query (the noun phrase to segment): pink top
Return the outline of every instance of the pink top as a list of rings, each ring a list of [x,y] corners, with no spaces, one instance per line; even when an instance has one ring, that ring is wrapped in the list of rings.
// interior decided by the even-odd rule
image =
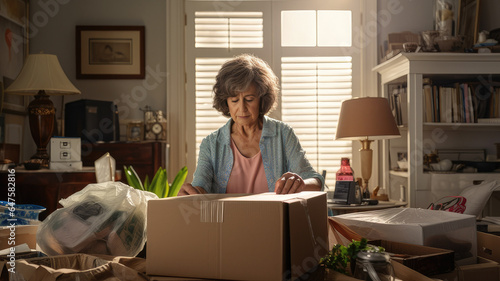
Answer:
[[[269,192],[267,182],[260,150],[254,157],[248,158],[241,154],[235,144],[231,137],[231,147],[234,157],[234,162],[227,186],[226,193],[260,193]]]

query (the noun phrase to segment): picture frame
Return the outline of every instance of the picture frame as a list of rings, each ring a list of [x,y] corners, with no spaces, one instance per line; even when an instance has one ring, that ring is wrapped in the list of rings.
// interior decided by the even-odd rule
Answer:
[[[406,147],[395,146],[391,146],[389,151],[390,155],[389,159],[390,163],[390,169],[393,170],[400,170],[398,171],[404,170],[399,167],[398,162],[398,160],[399,162],[401,157],[406,157],[406,161],[407,159],[407,151]]]
[[[76,26],[76,79],[145,79],[145,26]]]
[[[28,53],[28,14],[28,3],[24,0],[4,0],[0,2],[0,32],[5,35],[5,44],[0,44],[0,72],[0,113],[20,115],[27,115],[26,109],[29,101],[27,96],[15,95],[5,93],[4,91],[15,79],[20,72],[23,66]]]
[[[479,8],[480,0],[460,0],[458,12],[457,35],[464,36],[464,48],[472,48],[477,41],[478,37]]]
[[[127,141],[142,141],[144,138],[144,123],[141,121],[132,121],[127,123]]]

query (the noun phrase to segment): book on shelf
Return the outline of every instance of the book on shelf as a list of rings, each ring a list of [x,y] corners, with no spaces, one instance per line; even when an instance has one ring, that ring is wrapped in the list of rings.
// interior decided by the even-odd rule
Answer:
[[[391,106],[392,111],[397,125],[399,126],[408,124],[408,102],[407,91],[406,87],[400,85],[393,89],[389,99]]]
[[[407,88],[405,87],[401,87],[399,90],[399,95],[400,105],[401,111],[400,109],[401,121],[401,125],[407,125],[408,123],[408,103]]]
[[[428,84],[427,84],[423,86],[424,99],[425,105],[424,103],[425,122],[434,122],[434,103],[433,99],[432,86]]]
[[[434,113],[434,118],[433,122],[440,122],[440,113],[439,115],[440,109],[439,96],[438,91],[438,87],[435,85],[434,84],[432,93],[434,102],[433,103],[434,109],[433,107]]]
[[[500,118],[479,118],[477,119],[478,123],[491,124],[500,124]]]
[[[424,122],[445,123],[474,123],[497,122],[492,120],[486,120],[493,118],[500,118],[500,87],[485,86],[481,84],[472,83],[459,83],[440,85],[429,85],[427,84],[423,86]]]

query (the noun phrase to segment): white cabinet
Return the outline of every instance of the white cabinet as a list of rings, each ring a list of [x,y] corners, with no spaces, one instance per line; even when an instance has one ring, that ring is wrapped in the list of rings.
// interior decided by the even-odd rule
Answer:
[[[399,199],[400,185],[405,185],[406,193],[406,199],[410,207],[417,207],[426,208],[432,199],[431,192],[431,175],[424,171],[423,159],[425,154],[437,149],[485,149],[487,153],[496,155],[495,143],[500,143],[500,124],[456,123],[424,123],[423,78],[429,78],[434,82],[444,81],[469,82],[473,81],[487,85],[500,81],[500,54],[492,53],[488,54],[466,53],[401,53],[393,58],[376,66],[373,70],[379,73],[379,83],[382,96],[389,97],[390,84],[405,83],[407,87],[407,100],[406,104],[408,125],[400,128],[402,138],[396,140],[384,141],[382,147],[382,177],[384,186],[388,187],[391,199]],[[389,157],[390,151],[396,148],[406,149],[408,157],[408,172],[397,172],[391,171]],[[449,176],[451,181],[458,177]],[[492,176],[500,178],[500,173]],[[470,175],[471,179],[476,175]]]

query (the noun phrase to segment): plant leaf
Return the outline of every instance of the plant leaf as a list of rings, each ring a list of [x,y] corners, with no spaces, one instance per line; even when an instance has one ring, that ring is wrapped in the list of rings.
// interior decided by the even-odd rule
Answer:
[[[127,180],[128,184],[133,187],[137,189],[144,190],[144,188],[141,182],[139,177],[135,171],[132,166],[129,166],[128,170],[126,166],[124,166],[125,173]]]
[[[184,166],[178,173],[175,178],[172,184],[169,189],[168,196],[166,197],[172,197],[177,196],[178,193],[187,176],[188,172],[188,170],[186,166]]]
[[[149,186],[149,190],[148,191],[155,193],[159,198],[163,198],[163,197],[165,193],[165,188],[167,179],[166,178],[166,170],[160,167],[157,171]]]
[[[149,179],[148,175],[146,175],[143,186],[144,186],[144,190],[148,190],[149,184]]]

